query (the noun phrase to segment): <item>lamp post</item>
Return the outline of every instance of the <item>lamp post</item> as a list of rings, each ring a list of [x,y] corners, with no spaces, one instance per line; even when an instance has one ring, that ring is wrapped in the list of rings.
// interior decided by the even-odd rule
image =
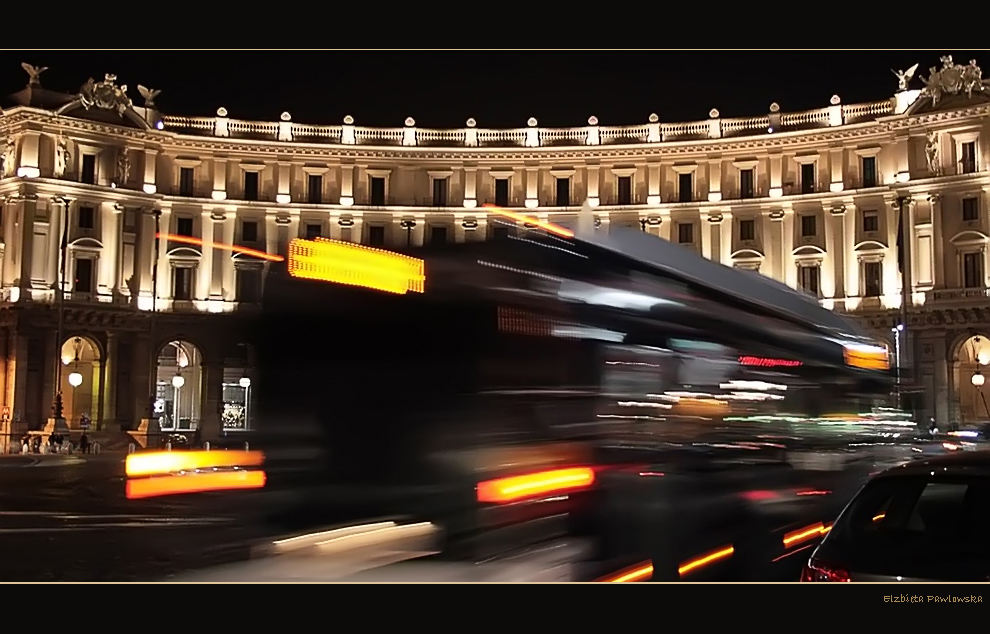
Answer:
[[[172,377],[172,384],[174,389],[173,418],[173,423],[172,428],[177,431],[179,423],[179,403],[180,389],[184,386],[185,380],[183,376],[177,371],[176,375]]]
[[[901,364],[901,334],[905,328],[902,322],[895,327],[891,329],[895,337],[895,354],[896,376],[896,394],[898,408],[902,407],[901,396],[902,385]]]
[[[245,398],[244,409],[244,422],[245,424],[244,431],[249,431],[250,397],[251,378],[244,376],[239,381],[239,385],[244,389],[245,393],[244,400]]]
[[[61,220],[61,232],[59,252],[60,260],[56,284],[57,314],[56,347],[56,362],[52,414],[56,422],[63,417],[63,406],[61,390],[62,368],[62,353],[64,322],[65,281],[66,275],[69,211],[70,199],[64,196],[52,196],[52,202],[62,205],[63,212]]]
[[[407,247],[412,245],[412,232],[416,225],[416,221],[407,219],[400,222],[400,226],[406,231],[407,235]]]
[[[152,294],[151,311],[149,327],[150,373],[149,422],[155,418],[155,403],[157,399],[157,388],[158,352],[156,344],[156,326],[157,304],[158,275],[161,234],[160,230],[162,210],[158,209],[145,209],[142,213],[153,216],[155,232],[152,271]]]

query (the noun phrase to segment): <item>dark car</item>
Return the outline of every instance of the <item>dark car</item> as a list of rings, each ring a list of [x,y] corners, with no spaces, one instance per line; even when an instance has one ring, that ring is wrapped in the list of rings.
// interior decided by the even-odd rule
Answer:
[[[915,461],[889,469],[874,477],[850,502],[810,559],[801,576],[801,581],[814,582],[935,581],[976,582],[990,580],[990,555],[985,548],[987,527],[990,523],[990,451],[961,452]]]

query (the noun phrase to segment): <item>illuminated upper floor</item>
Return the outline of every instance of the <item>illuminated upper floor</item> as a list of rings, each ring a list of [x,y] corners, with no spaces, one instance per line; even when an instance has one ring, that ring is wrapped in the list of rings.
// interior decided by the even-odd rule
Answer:
[[[735,120],[712,110],[705,121],[667,124],[653,114],[640,126],[602,126],[593,116],[583,128],[542,128],[534,118],[515,131],[484,129],[471,119],[459,130],[423,130],[411,119],[394,129],[360,127],[348,116],[341,125],[296,124],[286,112],[274,123],[233,120],[223,107],[212,117],[173,117],[158,111],[153,93],[142,89],[143,105],[136,106],[112,74],[68,94],[45,89],[35,68],[29,69],[30,85],[9,98],[0,126],[4,146],[0,195],[4,197],[2,283],[9,299],[50,297],[58,275],[59,238],[65,214],[70,252],[65,286],[77,297],[151,307],[156,209],[161,231],[207,240],[202,248],[169,240],[159,252],[158,309],[228,310],[255,294],[256,260],[208,246],[210,241],[283,252],[292,237],[326,236],[382,246],[443,240],[486,239],[516,230],[485,214],[484,202],[515,209],[564,225],[575,223],[586,200],[598,226],[632,226],[680,243],[722,263],[754,269],[817,295],[829,306],[850,310],[898,306],[905,254],[898,250],[898,221],[903,209],[909,278],[915,303],[985,297],[988,284],[989,94],[975,66],[944,61],[925,75],[920,91],[905,81],[891,98],[864,104],[843,104],[837,95],[819,110],[788,114],[772,103],[767,115]]]

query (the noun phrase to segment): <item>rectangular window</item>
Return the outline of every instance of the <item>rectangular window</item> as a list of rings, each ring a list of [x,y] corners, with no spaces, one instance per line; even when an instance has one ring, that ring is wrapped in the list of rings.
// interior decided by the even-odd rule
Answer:
[[[693,224],[687,223],[680,223],[677,225],[678,229],[678,243],[683,244],[693,244]]]
[[[446,207],[448,204],[448,192],[449,190],[447,178],[435,178],[433,181],[433,206],[438,207]]]
[[[236,270],[236,293],[237,301],[248,303],[259,303],[261,299],[262,270],[260,268],[248,267],[239,268]]]
[[[173,267],[173,299],[181,301],[190,301],[192,298],[193,267]]]
[[[255,171],[247,171],[244,175],[244,200],[253,201],[259,200],[259,173]]]
[[[194,196],[194,169],[190,167],[181,167],[179,177],[179,196],[190,197]]]
[[[370,225],[368,233],[368,245],[376,247],[381,247],[385,246],[385,227],[380,225]]]
[[[755,198],[755,175],[753,169],[744,169],[740,171],[740,198],[744,199]]]
[[[972,253],[963,253],[963,288],[981,288],[985,287],[985,279],[983,263],[983,253],[979,252]]]
[[[875,156],[869,156],[867,157],[863,157],[861,162],[862,176],[862,186],[865,188],[877,187],[877,164]]]
[[[81,206],[78,210],[78,228],[90,230],[95,229],[95,208],[88,206]]]
[[[505,178],[500,178],[495,180],[494,194],[496,206],[505,207],[509,206],[509,179]]]
[[[617,205],[632,205],[632,176],[620,176],[617,180]]]
[[[570,178],[556,178],[556,206],[565,207],[570,205]]]
[[[805,215],[801,217],[801,237],[815,237],[817,234],[817,217],[813,215]]]
[[[178,217],[176,220],[176,233],[181,236],[190,237],[194,237],[194,227],[193,218],[189,217]]]
[[[679,175],[678,182],[678,198],[679,202],[693,202],[693,173],[683,173]]]
[[[316,174],[309,174],[307,180],[307,201],[311,204],[321,204],[323,199],[323,179],[322,175]]]
[[[977,171],[976,141],[961,144],[961,168],[963,174],[973,173]]]
[[[442,245],[447,243],[447,228],[443,226],[432,226],[430,232],[430,243],[436,245]]]
[[[386,206],[386,196],[385,179],[382,177],[370,177],[370,204],[373,206]]]
[[[96,184],[96,156],[92,154],[84,154],[82,157],[80,175],[81,182],[87,184]]]
[[[865,211],[863,217],[863,231],[866,233],[873,233],[879,231],[879,218],[877,212],[873,211]]]
[[[242,224],[242,242],[253,243],[258,242],[258,223],[255,221],[244,221]]]
[[[962,199],[962,219],[965,223],[979,220],[979,199],[975,197]]]
[[[819,295],[820,283],[820,267],[816,266],[798,266],[798,280],[799,286],[803,291],[816,297]]]
[[[93,292],[94,264],[94,260],[87,258],[79,258],[75,260],[75,266],[73,288],[74,292],[87,294]]]
[[[740,240],[745,241],[751,241],[755,240],[755,221],[750,219],[749,220],[740,220]]]
[[[864,297],[879,297],[883,294],[882,273],[882,262],[867,262],[863,264],[864,282]]]
[[[307,240],[313,240],[319,237],[322,237],[322,224],[307,224],[305,230],[305,236]]]
[[[815,163],[802,163],[800,172],[801,176],[801,181],[800,185],[802,194],[815,193]]]

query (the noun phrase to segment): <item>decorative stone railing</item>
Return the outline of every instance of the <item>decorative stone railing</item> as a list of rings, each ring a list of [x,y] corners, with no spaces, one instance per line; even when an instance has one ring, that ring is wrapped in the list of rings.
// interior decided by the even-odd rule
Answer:
[[[227,109],[219,108],[216,117],[195,117],[165,116],[162,120],[164,129],[177,132],[228,138],[258,139],[346,145],[444,147],[570,147],[640,143],[677,142],[762,135],[862,123],[894,112],[895,104],[893,99],[861,104],[841,105],[838,96],[833,96],[830,107],[797,113],[781,113],[778,104],[772,104],[768,115],[760,117],[722,119],[718,110],[711,110],[708,120],[682,123],[661,123],[657,115],[651,115],[647,124],[630,126],[600,126],[596,117],[590,117],[587,126],[578,128],[540,128],[536,119],[530,118],[526,127],[513,129],[478,129],[475,119],[469,119],[464,128],[442,130],[417,128],[413,118],[407,118],[403,128],[376,128],[356,126],[352,117],[346,116],[342,125],[317,125],[292,122],[289,113],[283,113],[278,122],[256,122],[228,118]]]

